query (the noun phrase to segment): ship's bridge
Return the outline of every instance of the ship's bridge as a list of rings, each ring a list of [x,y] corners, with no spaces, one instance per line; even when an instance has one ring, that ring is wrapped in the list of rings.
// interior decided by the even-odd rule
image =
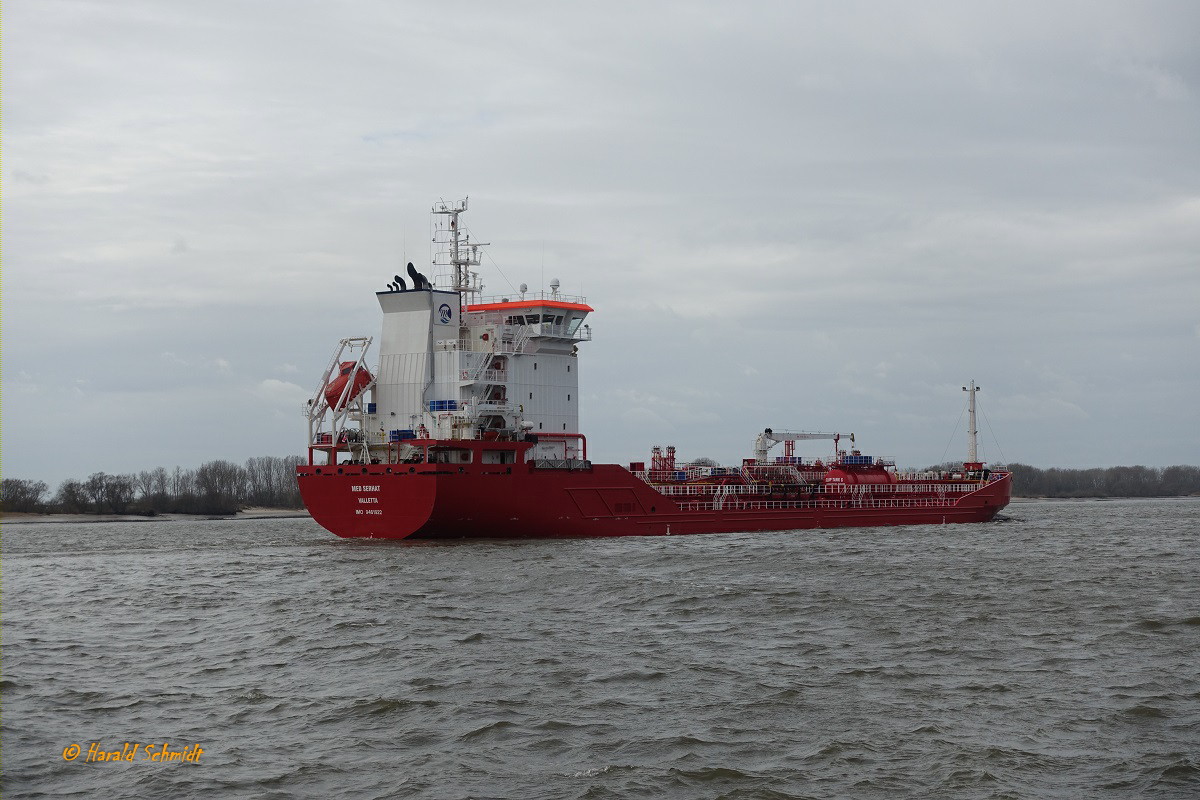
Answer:
[[[468,305],[463,310],[463,324],[467,326],[486,324],[498,324],[525,327],[529,336],[584,341],[591,341],[590,328],[583,324],[586,316],[595,309],[586,304],[584,297],[564,295],[557,292],[548,293],[540,292],[532,296],[514,300],[501,296],[481,298],[480,302]]]

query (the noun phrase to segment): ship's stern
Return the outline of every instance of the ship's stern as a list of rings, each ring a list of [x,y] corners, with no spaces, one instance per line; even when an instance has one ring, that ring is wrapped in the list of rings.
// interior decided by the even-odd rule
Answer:
[[[428,522],[432,512],[436,495],[435,477],[400,465],[384,467],[376,465],[370,467],[358,466],[301,465],[297,467],[297,480],[302,499],[314,520],[327,530],[343,538],[373,538],[404,539],[415,533]]]

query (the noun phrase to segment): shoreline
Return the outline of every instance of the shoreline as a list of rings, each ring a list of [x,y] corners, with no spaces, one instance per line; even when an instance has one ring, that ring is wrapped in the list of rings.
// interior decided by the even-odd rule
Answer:
[[[51,523],[70,524],[102,523],[107,522],[150,522],[169,521],[240,520],[298,518],[310,518],[310,514],[304,509],[288,509],[255,507],[242,510],[233,515],[166,513],[150,516],[138,514],[117,515],[113,514],[81,514],[0,512],[0,525],[11,524],[47,524]]]

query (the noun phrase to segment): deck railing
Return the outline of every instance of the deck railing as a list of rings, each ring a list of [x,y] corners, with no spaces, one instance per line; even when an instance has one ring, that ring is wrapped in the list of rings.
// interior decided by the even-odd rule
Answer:
[[[816,493],[826,497],[849,497],[865,495],[963,495],[979,489],[982,484],[974,482],[899,484],[843,484],[791,485],[756,483],[745,484],[695,483],[663,484],[649,481],[645,470],[632,473],[637,477],[646,482],[661,494],[674,497],[684,497],[722,494],[732,498],[742,495],[758,495],[797,490]]]
[[[677,503],[680,511],[709,511],[720,510],[733,511],[827,509],[942,508],[953,507],[959,498],[920,497],[912,498],[871,498],[835,500],[826,499],[795,501],[775,501],[753,500],[743,501],[731,496],[712,502],[686,501]]]

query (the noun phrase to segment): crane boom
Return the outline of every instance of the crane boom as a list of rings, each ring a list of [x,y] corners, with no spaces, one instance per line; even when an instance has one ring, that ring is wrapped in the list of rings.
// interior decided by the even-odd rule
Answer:
[[[767,428],[756,437],[754,449],[756,463],[762,464],[766,463],[768,450],[780,442],[808,440],[833,440],[836,444],[843,436],[854,443],[854,434],[814,432],[782,431],[777,431]]]

